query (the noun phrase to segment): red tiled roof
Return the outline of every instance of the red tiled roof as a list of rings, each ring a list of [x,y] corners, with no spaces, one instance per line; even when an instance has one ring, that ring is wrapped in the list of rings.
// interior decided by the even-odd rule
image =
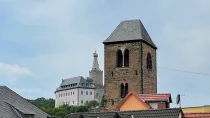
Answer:
[[[156,94],[138,94],[138,97],[142,99],[142,100],[146,102],[149,101],[167,101],[171,103],[172,102],[171,98],[171,94],[169,93],[158,93]]]
[[[210,118],[210,113],[184,113],[184,118]]]

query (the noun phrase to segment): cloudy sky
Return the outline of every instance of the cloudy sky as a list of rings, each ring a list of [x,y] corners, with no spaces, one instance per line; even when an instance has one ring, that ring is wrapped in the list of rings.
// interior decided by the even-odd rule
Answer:
[[[209,62],[210,56],[210,12],[209,8],[210,4],[210,0],[176,0],[172,1],[166,0],[123,0],[119,1],[97,0],[0,0],[0,85],[5,85],[11,88],[24,97],[32,99],[40,97],[53,98],[55,90],[63,79],[80,75],[86,77],[91,68],[93,59],[92,54],[96,48],[99,55],[99,63],[102,70],[104,66],[103,59],[104,56],[102,43],[122,20],[137,19],[141,20],[152,38],[158,47],[157,53],[158,83],[158,92],[171,92],[174,103],[179,92],[182,96],[182,106],[187,107],[187,106],[210,105],[210,66]],[[194,74],[189,72],[204,73],[202,74]],[[173,69],[185,71],[184,72],[172,70]]]

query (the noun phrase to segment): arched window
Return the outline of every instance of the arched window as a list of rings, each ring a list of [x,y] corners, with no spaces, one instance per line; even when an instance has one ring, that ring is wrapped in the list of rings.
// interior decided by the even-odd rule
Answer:
[[[125,90],[124,85],[125,84],[121,83],[121,89],[120,90],[121,94],[121,98],[124,98],[125,94]]]
[[[147,69],[152,69],[152,58],[150,53],[148,53],[147,56]]]
[[[128,83],[126,83],[125,86],[125,97],[128,93]]]
[[[123,57],[122,52],[123,51],[119,50],[117,52],[117,67],[122,67],[123,63],[122,65]]]
[[[124,53],[124,66],[127,67],[129,66],[129,50],[127,48]]]

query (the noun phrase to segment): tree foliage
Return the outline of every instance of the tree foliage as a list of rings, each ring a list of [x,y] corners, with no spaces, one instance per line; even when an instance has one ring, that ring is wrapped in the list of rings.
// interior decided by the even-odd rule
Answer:
[[[58,118],[63,118],[69,114],[71,113],[86,112],[90,112],[88,111],[96,109],[99,105],[99,103],[97,101],[93,100],[94,101],[89,101],[87,104],[79,106],[75,106],[63,105],[57,108],[53,107],[55,106],[55,100],[50,98],[51,99],[46,99],[42,97],[43,98],[38,98],[34,100],[28,100],[32,103],[40,108],[53,117]]]

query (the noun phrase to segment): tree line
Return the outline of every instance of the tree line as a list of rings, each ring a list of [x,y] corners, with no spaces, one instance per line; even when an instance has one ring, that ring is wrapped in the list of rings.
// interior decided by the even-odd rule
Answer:
[[[69,114],[72,113],[82,112],[99,111],[99,108],[104,106],[104,100],[102,97],[102,101],[101,99],[100,103],[95,100],[90,101],[84,105],[76,106],[63,105],[57,108],[55,108],[55,100],[51,98],[47,99],[46,99],[42,97],[40,98],[38,98],[34,100],[27,100],[30,102],[40,108],[47,113],[53,117],[58,118],[63,118]]]

